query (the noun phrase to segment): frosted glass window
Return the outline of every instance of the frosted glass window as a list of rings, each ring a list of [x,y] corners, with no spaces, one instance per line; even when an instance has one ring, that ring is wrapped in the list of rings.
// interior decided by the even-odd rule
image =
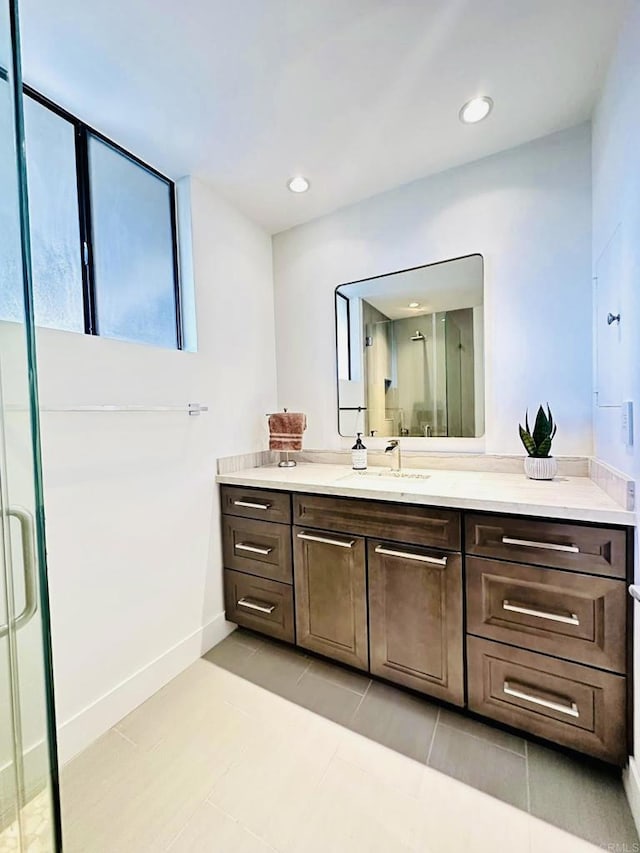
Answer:
[[[94,136],[89,135],[89,173],[93,242],[93,262],[98,334],[133,341],[173,348],[178,347],[176,311],[171,185]]]
[[[73,124],[30,97],[24,97],[25,129],[35,320],[37,325],[78,332],[84,332],[83,291],[75,151],[75,129]]]
[[[10,86],[3,74],[0,78],[0,319],[24,323],[23,283],[20,248],[20,222],[19,218],[17,172],[13,118],[13,106]]]

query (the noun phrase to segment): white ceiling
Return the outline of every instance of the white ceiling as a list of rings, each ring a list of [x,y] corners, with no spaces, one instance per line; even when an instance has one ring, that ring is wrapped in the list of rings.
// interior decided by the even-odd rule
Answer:
[[[480,255],[469,256],[341,286],[338,291],[348,298],[359,297],[364,299],[388,318],[394,320],[482,305],[483,301],[483,261]],[[420,305],[415,309],[408,308],[409,303],[418,301]]]
[[[274,233],[390,188],[584,121],[590,116],[628,0],[234,0],[40,0],[20,0],[25,80],[172,177],[194,174],[206,180],[254,220]],[[495,99],[493,115],[480,125],[464,126],[457,120],[461,103],[482,92]],[[299,171],[310,178],[313,188],[305,195],[294,196],[286,188],[286,180]]]

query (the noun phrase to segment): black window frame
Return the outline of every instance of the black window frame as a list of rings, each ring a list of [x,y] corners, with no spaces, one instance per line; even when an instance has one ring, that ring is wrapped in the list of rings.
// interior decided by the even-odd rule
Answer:
[[[167,185],[169,191],[171,226],[176,335],[176,350],[184,350],[184,334],[182,316],[178,245],[176,190],[175,182],[111,139],[84,122],[30,86],[23,84],[23,95],[30,98],[71,124],[74,129],[76,178],[79,222],[80,244],[78,248],[81,262],[84,323],[84,334],[99,336],[99,320],[96,309],[95,274],[93,259],[93,238],[91,214],[89,159],[88,149],[90,136],[95,138]]]

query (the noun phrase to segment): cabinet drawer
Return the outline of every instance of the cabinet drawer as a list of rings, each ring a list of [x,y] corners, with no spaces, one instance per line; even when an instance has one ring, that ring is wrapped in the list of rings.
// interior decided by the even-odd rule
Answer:
[[[294,642],[294,625],[293,592],[291,586],[225,569],[224,576],[226,618],[230,621],[288,642]]]
[[[626,534],[623,530],[496,516],[471,515],[466,516],[466,552],[472,555],[497,558],[514,562],[532,564],[624,579],[626,575]]]
[[[270,491],[266,490],[222,485],[221,490],[221,498],[222,512],[226,514],[260,520],[264,520],[287,524],[291,523],[291,498],[289,493]]]
[[[222,524],[223,530],[223,555],[225,568],[232,569],[286,583],[292,583],[291,538],[290,526],[229,516],[223,516]]]
[[[467,629],[469,633],[625,674],[626,670],[626,621],[627,605],[626,584],[622,581],[480,558],[467,558]]]
[[[373,674],[458,705],[464,705],[463,651],[462,556],[373,540],[368,540],[370,669]]]
[[[295,495],[293,504],[294,524],[383,539],[451,550],[459,550],[461,538],[460,512],[400,504],[388,504],[376,501],[306,495]]]
[[[468,687],[468,708],[485,716],[621,766],[627,759],[626,728],[626,678],[577,664],[561,661],[539,654],[476,638],[468,637],[467,644],[469,680]]]

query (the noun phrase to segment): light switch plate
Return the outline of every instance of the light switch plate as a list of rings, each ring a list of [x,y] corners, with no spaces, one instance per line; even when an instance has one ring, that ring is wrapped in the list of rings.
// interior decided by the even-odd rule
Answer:
[[[623,401],[621,408],[621,430],[623,443],[629,447],[633,445],[633,401]]]

